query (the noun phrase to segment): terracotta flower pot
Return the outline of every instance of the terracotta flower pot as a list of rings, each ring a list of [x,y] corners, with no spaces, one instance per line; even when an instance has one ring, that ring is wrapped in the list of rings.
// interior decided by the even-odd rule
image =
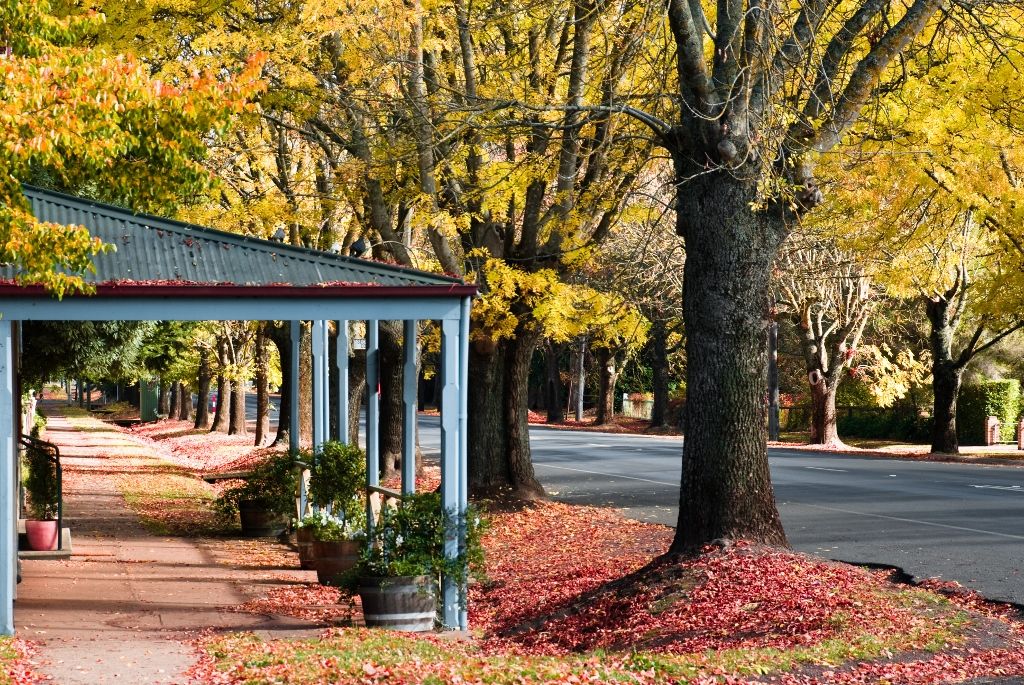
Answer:
[[[57,520],[30,520],[25,521],[26,529],[26,536],[30,549],[37,551],[51,551],[57,549],[58,538],[59,532]]]

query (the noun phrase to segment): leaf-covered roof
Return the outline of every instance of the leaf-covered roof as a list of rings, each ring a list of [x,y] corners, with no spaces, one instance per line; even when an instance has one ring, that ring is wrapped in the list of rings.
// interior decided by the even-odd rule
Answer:
[[[138,214],[122,208],[25,185],[24,191],[38,220],[68,225],[83,225],[94,236],[115,246],[117,250],[94,256],[95,272],[84,274],[84,281],[97,285],[131,286],[135,285],[321,288],[334,288],[377,286],[415,289],[425,287],[437,295],[438,288],[451,289],[453,294],[465,295],[468,287],[459,279],[388,264],[339,255],[226,232],[150,215]],[[9,265],[0,270],[0,275],[7,281],[17,275]]]

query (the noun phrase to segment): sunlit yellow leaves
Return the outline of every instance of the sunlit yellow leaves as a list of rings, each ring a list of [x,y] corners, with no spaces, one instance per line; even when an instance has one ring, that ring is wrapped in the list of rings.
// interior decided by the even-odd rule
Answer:
[[[32,217],[19,185],[33,173],[43,172],[64,188],[92,187],[100,197],[114,199],[142,210],[166,207],[182,189],[194,190],[205,186],[209,178],[197,161],[206,151],[206,136],[226,125],[230,114],[242,111],[248,94],[255,89],[261,62],[256,57],[245,72],[230,80],[198,74],[172,84],[150,77],[148,67],[132,58],[69,44],[89,22],[82,20],[59,20],[47,14],[46,2],[24,3],[7,0],[0,4],[0,17],[25,31],[13,55],[0,60],[0,158],[6,175],[0,180],[0,260],[15,263],[24,282],[41,283],[60,295],[81,285],[74,273],[87,269],[100,245],[83,230],[38,223]],[[72,275],[55,271],[66,267]]]

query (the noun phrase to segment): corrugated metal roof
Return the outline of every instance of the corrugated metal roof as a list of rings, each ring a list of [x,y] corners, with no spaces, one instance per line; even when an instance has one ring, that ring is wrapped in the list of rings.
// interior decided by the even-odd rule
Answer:
[[[397,287],[410,286],[462,286],[462,281],[450,277],[248,237],[149,215],[137,214],[125,209],[30,186],[23,186],[24,191],[38,220],[68,225],[82,225],[102,241],[116,246],[116,251],[94,256],[96,272],[84,275],[85,280],[94,284],[140,282],[183,285],[282,286],[300,287],[353,284]],[[10,279],[16,275],[11,266],[0,268],[0,277]]]

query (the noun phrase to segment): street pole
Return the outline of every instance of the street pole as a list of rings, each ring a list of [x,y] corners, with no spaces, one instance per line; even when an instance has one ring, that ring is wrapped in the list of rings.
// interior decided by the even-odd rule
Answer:
[[[768,351],[768,369],[769,421],[768,428],[769,440],[778,441],[780,436],[779,381],[778,377],[777,356],[778,322],[772,321],[769,328]]]

